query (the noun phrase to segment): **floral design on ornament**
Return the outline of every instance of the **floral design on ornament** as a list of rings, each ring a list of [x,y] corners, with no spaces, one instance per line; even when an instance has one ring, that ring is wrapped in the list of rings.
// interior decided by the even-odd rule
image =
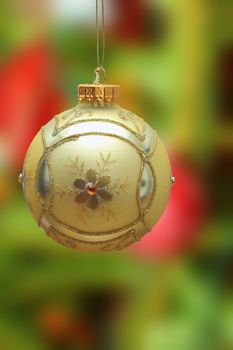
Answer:
[[[111,219],[116,219],[116,206],[112,203],[115,195],[119,195],[123,192],[127,192],[130,185],[127,177],[123,180],[119,178],[112,181],[109,175],[111,165],[117,162],[111,159],[111,153],[109,153],[105,156],[100,151],[100,160],[96,160],[96,169],[86,168],[84,160],[83,162],[78,155],[75,159],[69,158],[69,162],[64,165],[68,170],[69,174],[73,177],[72,187],[68,186],[62,187],[56,186],[56,192],[60,198],[69,199],[67,198],[73,197],[75,202],[79,205],[79,213],[78,217],[84,224],[89,216],[90,212],[89,210],[100,209],[100,216],[105,217],[107,222]]]
[[[85,203],[89,208],[94,209],[98,208],[99,200],[108,201],[112,201],[112,195],[107,189],[110,182],[110,176],[103,176],[98,178],[96,170],[89,169],[86,174],[86,179],[78,178],[76,179],[73,184],[78,191],[78,193],[75,198],[75,201],[80,204]]]

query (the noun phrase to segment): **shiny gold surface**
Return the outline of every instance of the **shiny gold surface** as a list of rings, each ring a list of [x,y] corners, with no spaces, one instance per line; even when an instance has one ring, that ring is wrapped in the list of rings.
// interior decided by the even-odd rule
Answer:
[[[25,160],[23,172],[21,178],[25,197],[30,208],[39,225],[44,229],[49,236],[62,244],[75,249],[93,251],[106,251],[114,249],[122,249],[139,239],[154,225],[165,208],[169,195],[171,183],[171,174],[169,162],[163,144],[155,132],[142,119],[130,112],[125,110],[118,105],[104,106],[85,105],[81,103],[72,109],[55,116],[49,123],[45,125],[32,142]]]
[[[114,103],[114,104],[119,102],[120,93],[120,89],[119,85],[97,84],[82,84],[78,86],[78,101],[80,102],[98,104],[110,104]]]

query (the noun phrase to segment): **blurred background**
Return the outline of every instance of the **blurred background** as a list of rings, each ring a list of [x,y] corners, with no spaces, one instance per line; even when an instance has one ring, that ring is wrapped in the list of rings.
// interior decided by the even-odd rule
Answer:
[[[40,127],[56,114],[75,105],[77,84],[92,82],[96,59],[95,24],[95,0],[9,0],[1,2],[0,21],[1,62],[0,73],[1,78],[0,177],[0,350],[180,350],[229,350],[233,348],[232,248],[233,146],[233,6],[232,0],[106,0],[107,34],[106,65],[109,83],[120,83],[122,90],[121,105],[141,116],[156,129],[166,144],[170,155],[173,174],[176,178],[168,207],[156,227],[145,237],[126,251],[117,253],[87,254],[72,251],[53,242],[38,228],[26,206],[17,180],[27,148]]]

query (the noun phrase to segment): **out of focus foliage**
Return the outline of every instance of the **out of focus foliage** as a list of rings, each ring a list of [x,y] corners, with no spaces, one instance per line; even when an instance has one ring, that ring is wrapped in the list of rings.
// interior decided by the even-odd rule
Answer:
[[[171,157],[173,173],[177,181],[172,191],[170,203],[162,218],[152,232],[126,252],[88,255],[70,251],[49,240],[36,225],[26,207],[17,178],[27,148],[38,129],[54,115],[76,103],[76,87],[78,83],[92,82],[95,63],[95,7],[93,1],[53,0],[8,0],[1,4],[0,18],[1,62],[0,198],[1,241],[0,250],[0,349],[19,350],[66,349],[104,350],[227,350],[233,347],[232,251],[233,139],[233,89],[232,2],[227,0],[210,2],[198,0],[115,0],[107,1],[107,45],[106,66],[109,81],[122,84],[122,105],[140,115],[152,125],[166,141]]]

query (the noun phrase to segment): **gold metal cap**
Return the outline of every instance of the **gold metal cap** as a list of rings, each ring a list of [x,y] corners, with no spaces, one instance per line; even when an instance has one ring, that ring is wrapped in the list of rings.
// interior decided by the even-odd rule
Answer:
[[[79,102],[83,102],[95,104],[114,104],[119,102],[120,92],[120,87],[119,85],[97,84],[82,84],[78,86],[78,98]]]

